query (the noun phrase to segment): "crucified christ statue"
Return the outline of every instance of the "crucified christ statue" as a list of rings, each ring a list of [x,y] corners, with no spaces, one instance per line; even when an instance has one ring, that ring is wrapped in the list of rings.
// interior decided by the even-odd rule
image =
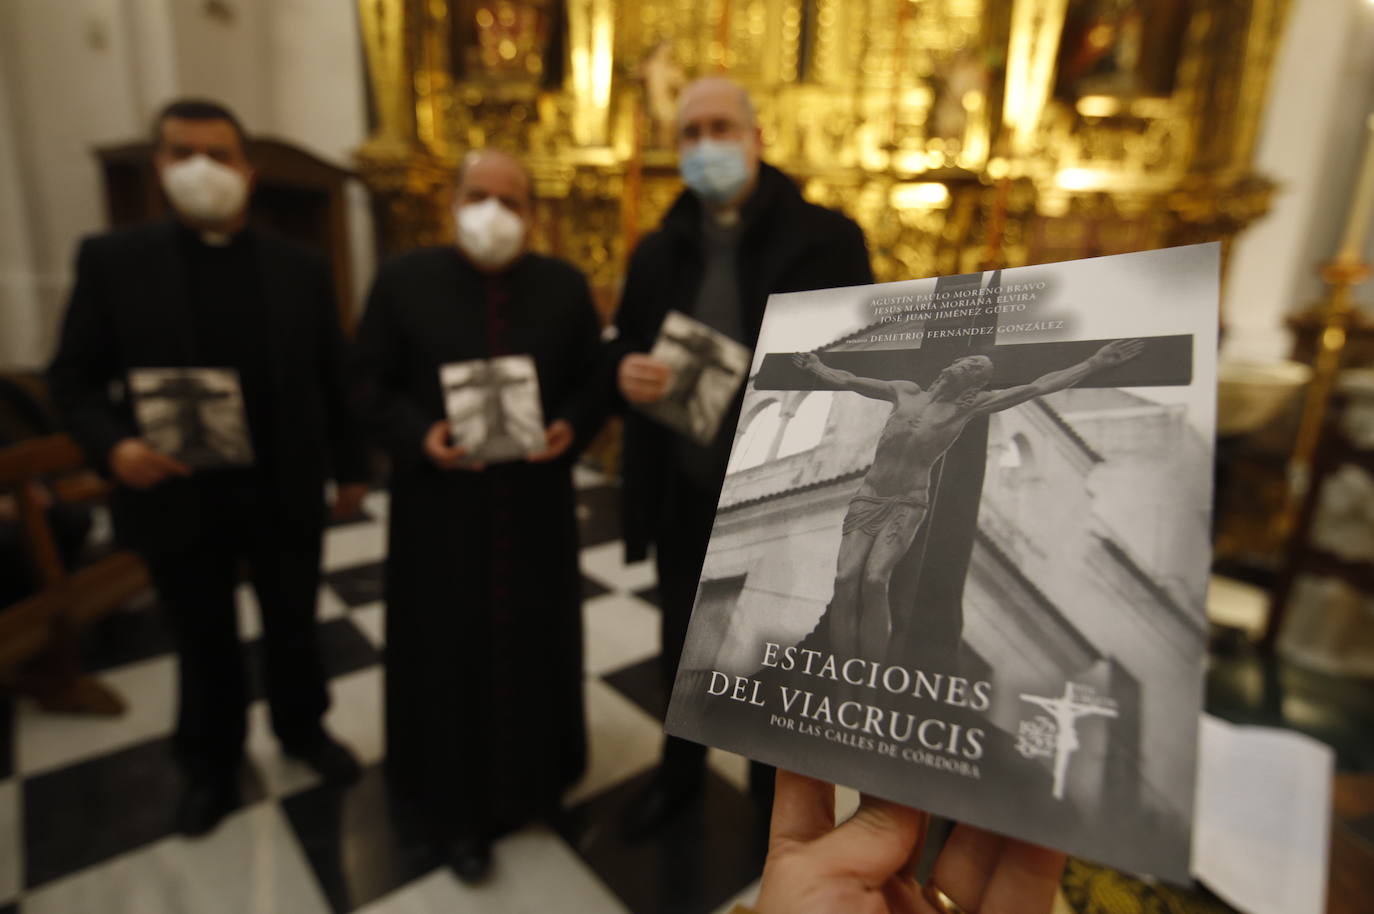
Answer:
[[[1029,383],[997,391],[983,389],[993,376],[993,361],[983,355],[960,357],[942,370],[928,389],[910,380],[880,380],[825,366],[814,353],[793,354],[794,364],[838,388],[891,403],[893,408],[880,435],[873,461],[858,492],[852,497],[843,525],[834,592],[830,608],[832,646],[836,655],[882,660],[894,628],[889,592],[894,570],[911,546],[930,509],[932,469],[972,420],[1072,386],[1099,371],[1119,365],[1137,356],[1145,346],[1141,340],[1117,340],[1103,346],[1092,356],[1066,369],[1050,372]]]

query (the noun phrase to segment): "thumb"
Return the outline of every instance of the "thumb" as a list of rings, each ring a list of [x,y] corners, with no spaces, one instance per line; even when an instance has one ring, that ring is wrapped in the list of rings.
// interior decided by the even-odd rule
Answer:
[[[149,453],[152,455],[154,463],[162,469],[173,474],[186,475],[191,474],[191,468],[182,461],[160,451],[150,449]]]
[[[808,851],[814,851],[818,862],[827,870],[860,876],[878,885],[906,866],[925,829],[927,818],[924,813],[901,805],[865,796],[854,816],[828,834],[813,842]]]

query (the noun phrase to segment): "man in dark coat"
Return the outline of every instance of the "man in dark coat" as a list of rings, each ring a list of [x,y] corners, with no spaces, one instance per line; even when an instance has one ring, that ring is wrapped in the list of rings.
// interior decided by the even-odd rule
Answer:
[[[392,461],[389,548],[386,571],[386,721],[388,774],[395,788],[423,813],[432,837],[464,880],[479,881],[489,871],[491,839],[556,809],[562,792],[580,776],[585,764],[580,587],[572,457],[596,432],[604,416],[604,382],[598,382],[599,322],[584,278],[573,266],[525,249],[533,203],[530,176],[514,158],[496,151],[481,151],[464,161],[455,206],[458,245],[410,252],[382,268],[375,282],[355,344],[367,423]],[[521,459],[482,466],[451,440],[440,376],[446,364],[524,354],[534,361],[548,446]]]
[[[169,104],[155,122],[155,164],[176,219],[92,237],[82,243],[60,344],[49,371],[52,394],[63,420],[97,468],[117,483],[112,506],[119,538],[146,558],[179,655],[179,708],[174,747],[189,779],[177,822],[184,834],[204,834],[237,805],[248,691],[237,627],[235,592],[240,565],[247,561],[261,610],[267,695],[274,730],[285,750],[336,783],[353,780],[360,770],[351,753],[328,736],[320,722],[329,702],[315,623],[326,479],[338,482],[337,515],[355,513],[364,492],[365,455],[350,418],[344,385],[342,341],[329,268],[323,258],[247,223],[247,202],[253,178],[241,127],[231,113],[214,103],[189,100]],[[147,442],[131,407],[131,372],[186,367],[237,372],[254,462],[247,466],[193,469]]]
[[[873,278],[861,229],[845,216],[806,202],[790,179],[759,159],[762,135],[746,92],[724,78],[706,78],[687,86],[680,97],[678,120],[680,167],[688,188],[671,207],[658,230],[644,238],[632,256],[616,322],[619,335],[612,345],[619,393],[629,405],[658,402],[672,389],[669,367],[647,355],[669,309],[686,313],[750,347],[755,346],[768,294],[872,283]],[[627,561],[643,560],[654,543],[662,608],[663,674],[670,690],[681,653],[739,415],[742,390],[713,443],[703,447],[632,411],[626,412],[622,506]],[[666,736],[662,765],[650,785],[626,807],[621,827],[630,839],[651,833],[689,803],[700,789],[706,747]],[[755,765],[750,789],[765,803],[772,793],[768,769]]]

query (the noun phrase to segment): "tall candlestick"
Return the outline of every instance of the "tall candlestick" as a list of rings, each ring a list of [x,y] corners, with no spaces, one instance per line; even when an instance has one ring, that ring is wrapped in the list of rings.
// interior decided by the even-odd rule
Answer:
[[[1367,123],[1370,135],[1366,145],[1364,161],[1354,197],[1353,205],[1349,211],[1341,246],[1336,258],[1339,263],[1355,263],[1362,260],[1363,246],[1371,217],[1374,213],[1374,114],[1370,114]]]

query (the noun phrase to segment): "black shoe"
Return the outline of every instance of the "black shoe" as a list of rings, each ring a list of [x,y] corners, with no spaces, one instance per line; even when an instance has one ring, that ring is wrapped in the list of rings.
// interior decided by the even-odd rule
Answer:
[[[179,832],[188,837],[197,837],[209,833],[221,822],[223,818],[239,806],[240,798],[237,780],[233,776],[208,780],[194,780],[189,783],[180,800],[176,816],[176,827]]]
[[[460,880],[467,884],[475,884],[484,880],[489,874],[491,867],[491,844],[484,840],[470,837],[455,840],[449,847],[449,863]]]
[[[698,778],[685,781],[677,781],[656,777],[627,803],[620,816],[620,833],[623,840],[632,843],[638,842],[654,835],[696,801],[701,791],[702,780]]]
[[[302,762],[319,774],[327,783],[339,786],[346,786],[354,783],[361,777],[362,769],[355,757],[345,746],[326,735],[321,735],[318,739],[308,744],[284,746],[285,754]]]

